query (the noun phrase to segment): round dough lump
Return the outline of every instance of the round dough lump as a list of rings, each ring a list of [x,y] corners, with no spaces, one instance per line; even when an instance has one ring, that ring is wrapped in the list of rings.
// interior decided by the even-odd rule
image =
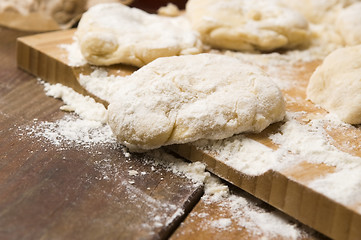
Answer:
[[[321,66],[318,67],[311,77],[307,89],[307,98],[319,105],[328,111],[337,115],[342,120],[351,124],[361,124],[361,45],[357,46],[349,47],[338,49],[327,56]]]
[[[114,96],[110,103],[108,110],[108,123],[120,142],[127,146],[132,151],[137,151],[157,148],[166,145],[190,142],[200,139],[222,139],[243,132],[260,132],[270,124],[282,120],[285,113],[285,106],[282,93],[272,80],[260,68],[228,56],[213,54],[200,54],[198,55],[191,55],[160,58],[143,67],[126,78],[123,85]]]
[[[343,38],[344,41],[346,45],[354,45],[361,44],[361,2],[352,5],[340,11],[336,23],[336,28]]]
[[[256,50],[269,51],[280,48],[293,48],[307,42],[309,38],[308,23],[301,14],[289,8],[283,7],[275,1],[267,0],[189,0],[186,6],[186,12],[194,29],[200,33],[203,41],[212,46],[218,48],[236,50]]]
[[[83,57],[90,63],[96,65],[109,65],[119,63],[129,64],[140,67],[160,57],[188,54],[195,54],[200,53],[202,49],[202,45],[197,33],[191,29],[189,23],[185,17],[165,17],[147,13],[141,10],[135,8],[131,8],[119,3],[109,3],[107,4],[99,4],[89,9],[83,16],[79,24],[76,34]]]

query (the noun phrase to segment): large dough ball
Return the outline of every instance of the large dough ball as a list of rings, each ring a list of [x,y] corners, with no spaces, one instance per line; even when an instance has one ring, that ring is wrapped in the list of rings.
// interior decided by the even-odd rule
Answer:
[[[270,124],[283,119],[285,112],[284,100],[281,92],[272,80],[260,68],[228,56],[212,54],[192,55],[160,58],[143,67],[129,76],[110,102],[108,114],[108,123],[120,142],[124,144],[134,151],[157,148],[163,145],[191,142],[200,139],[221,139],[243,132],[260,132]]]
[[[317,68],[311,77],[307,89],[307,97],[313,102],[319,105],[328,111],[337,115],[342,120],[351,124],[361,124],[361,45],[349,47],[338,49],[327,56],[321,66]]]
[[[196,32],[191,30],[189,23],[185,17],[175,17],[177,18],[166,17],[150,14],[135,8],[131,8],[119,3],[111,3],[109,4],[99,4],[89,9],[83,16],[80,22],[76,33],[82,54],[89,63],[97,65],[109,65],[119,63],[124,63],[140,67],[150,62],[159,57],[200,53],[202,49],[201,43]]]
[[[354,45],[361,44],[361,2],[352,5],[340,11],[336,23],[336,27],[338,31],[341,35],[346,45]]]
[[[186,6],[186,12],[194,29],[200,33],[204,42],[214,47],[235,50],[252,50],[256,49],[265,51],[269,51],[280,48],[293,48],[308,41],[309,36],[308,23],[301,14],[289,8],[283,7],[275,1],[269,0],[190,0]]]

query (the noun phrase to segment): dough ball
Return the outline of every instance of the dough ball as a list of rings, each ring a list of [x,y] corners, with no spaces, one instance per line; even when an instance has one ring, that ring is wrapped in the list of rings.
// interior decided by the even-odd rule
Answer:
[[[361,124],[361,45],[343,48],[336,50],[326,57],[322,65],[318,67],[311,77],[307,89],[307,97],[314,103],[319,105],[328,111],[337,115],[342,120],[351,124]]]
[[[280,48],[293,48],[308,41],[309,36],[308,23],[301,14],[289,8],[283,7],[275,1],[267,0],[189,0],[186,6],[186,12],[194,29],[200,33],[203,41],[212,46],[218,48],[236,50],[252,50],[256,49],[264,51],[269,51]]]
[[[96,65],[108,65],[120,63],[128,64],[140,67],[160,57],[188,54],[196,54],[201,52],[201,43],[196,32],[192,31],[190,25],[185,17],[164,17],[147,13],[141,10],[135,8],[131,8],[119,3],[111,3],[107,4],[99,4],[89,9],[83,16],[79,24],[76,34],[82,54],[89,63]]]
[[[336,23],[336,27],[338,31],[341,35],[346,45],[354,45],[361,44],[361,2],[352,5],[342,10],[341,11],[338,16]]]
[[[110,103],[108,110],[108,123],[120,142],[129,147],[131,151],[153,149],[165,145],[191,142],[200,139],[219,139],[226,138],[241,132],[260,132],[270,124],[283,119],[285,112],[284,100],[281,92],[272,80],[260,68],[228,56],[213,54],[201,54],[195,55],[179,56],[160,58],[143,67],[125,79],[122,88],[117,91]]]
[[[301,0],[303,1],[297,0],[280,0],[284,5],[290,7],[303,14],[303,15],[309,22],[318,24],[321,23],[333,23],[337,17],[339,11],[343,8],[355,2],[360,0]]]

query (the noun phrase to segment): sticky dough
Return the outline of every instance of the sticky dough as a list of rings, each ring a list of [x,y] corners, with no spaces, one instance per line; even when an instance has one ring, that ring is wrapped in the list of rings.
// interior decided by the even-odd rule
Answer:
[[[108,123],[120,142],[126,145],[133,151],[152,149],[165,145],[190,142],[200,139],[221,139],[243,132],[260,132],[270,124],[282,120],[285,113],[284,99],[281,92],[272,80],[260,68],[228,56],[212,54],[191,55],[160,58],[143,67],[129,76],[110,102],[108,113]]]
[[[120,63],[128,64],[140,67],[150,62],[159,57],[189,54],[196,54],[202,52],[202,45],[196,32],[191,29],[189,24],[185,17],[165,17],[147,13],[141,10],[135,8],[131,8],[119,3],[110,3],[108,4],[99,4],[89,9],[83,16],[79,24],[76,34],[82,54],[89,63],[96,65],[108,65]]]
[[[236,50],[255,50],[269,51],[280,48],[293,48],[307,42],[309,37],[308,24],[302,15],[297,12],[282,6],[275,1],[269,0],[193,0],[189,0],[186,6],[186,12],[194,29],[199,32],[204,42],[216,48]]]

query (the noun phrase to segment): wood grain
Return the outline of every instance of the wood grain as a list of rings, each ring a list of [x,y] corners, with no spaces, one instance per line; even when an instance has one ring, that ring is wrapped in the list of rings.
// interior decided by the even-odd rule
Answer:
[[[251,218],[259,213],[272,215],[285,223],[293,224],[300,233],[297,239],[302,240],[312,240],[321,239],[326,240],[328,238],[301,224],[285,214],[279,211],[241,190],[230,186],[233,196],[236,196],[236,200],[224,199],[220,201],[210,201],[206,198],[201,198],[200,202],[196,205],[192,211],[176,230],[170,239],[173,240],[196,240],[219,239],[276,239],[290,239],[284,231],[283,234],[272,229],[265,231],[267,227],[265,223],[260,224],[256,219]],[[234,205],[236,201],[245,202],[249,205],[249,210],[242,209],[245,204],[236,211],[234,209],[238,207]],[[214,223],[226,220],[228,226],[224,227]],[[262,219],[267,219],[264,215]],[[270,222],[270,225],[275,224]]]
[[[63,103],[59,100],[45,96],[43,88],[34,77],[17,68],[15,49],[16,38],[26,34],[0,27],[1,36],[0,45],[0,191],[0,239],[164,239],[174,230],[185,215],[198,200],[202,193],[202,188],[193,184],[190,180],[172,173],[159,166],[154,168],[145,155],[132,155],[125,158],[121,146],[96,145],[91,148],[76,146],[57,146],[32,134],[30,130],[42,121],[53,122],[60,119],[65,115],[58,109]],[[131,176],[128,172],[130,169],[146,173],[143,175]]]

